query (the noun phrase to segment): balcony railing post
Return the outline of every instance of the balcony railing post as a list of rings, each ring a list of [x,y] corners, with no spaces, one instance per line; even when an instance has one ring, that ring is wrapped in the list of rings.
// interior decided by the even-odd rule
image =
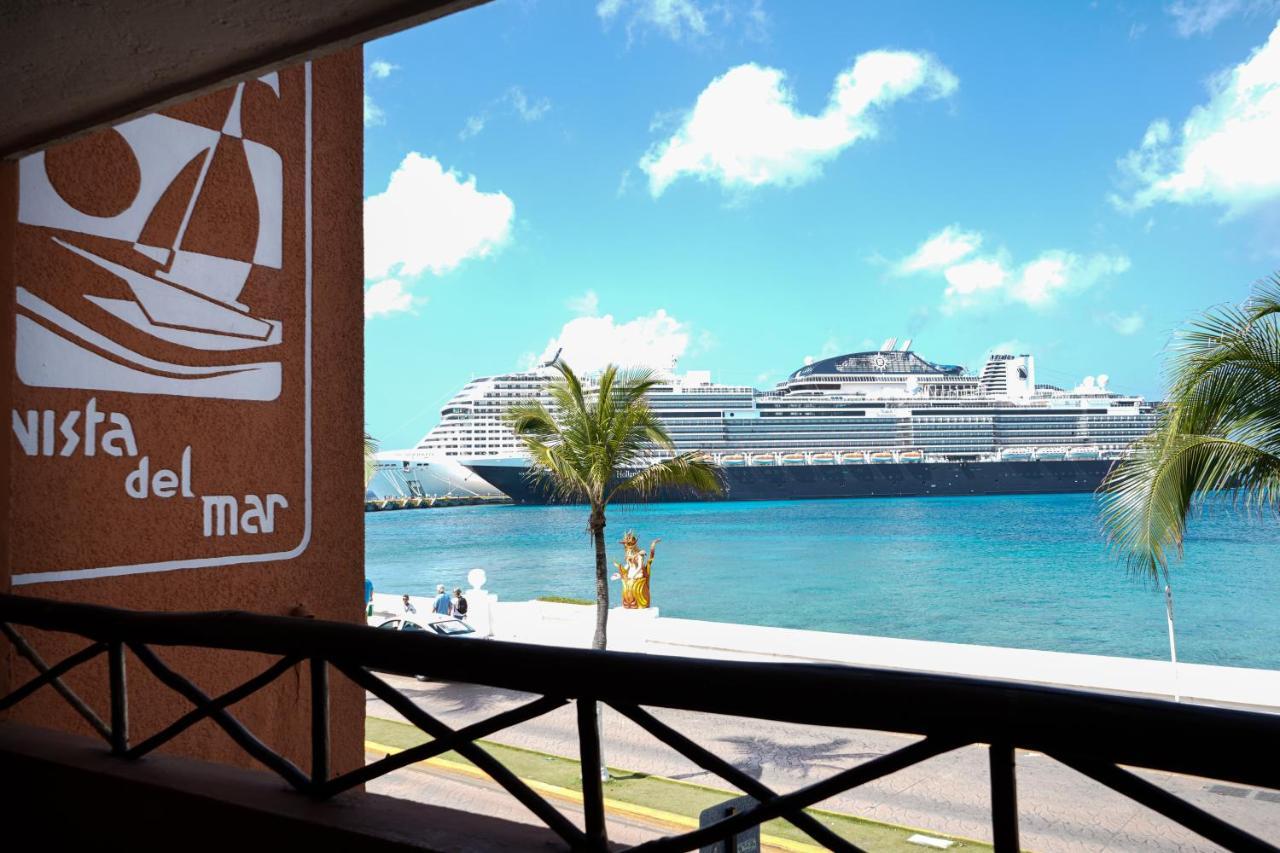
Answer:
[[[312,750],[311,767],[311,780],[313,792],[317,793],[322,790],[329,777],[329,697],[327,671],[327,663],[323,658],[313,657],[310,660],[310,695]]]
[[[599,707],[595,699],[583,697],[576,701],[578,730],[580,745],[580,763],[586,836],[591,849],[602,851],[607,850],[607,836],[604,811],[602,768],[599,725]]]
[[[993,842],[995,853],[1019,853],[1019,834],[1016,789],[1015,751],[1012,745],[992,743],[989,747],[989,764],[990,768]]]
[[[112,755],[122,755],[128,751],[129,744],[128,725],[128,705],[124,643],[120,641],[113,641],[108,644],[109,686],[110,702],[110,744]]]

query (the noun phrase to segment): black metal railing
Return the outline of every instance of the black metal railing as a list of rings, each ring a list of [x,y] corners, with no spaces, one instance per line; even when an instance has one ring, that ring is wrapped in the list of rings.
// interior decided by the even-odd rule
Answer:
[[[122,759],[138,759],[206,717],[222,728],[235,743],[302,793],[323,800],[414,762],[454,749],[490,776],[575,850],[602,851],[608,846],[601,779],[588,769],[600,765],[596,703],[611,706],[660,741],[755,799],[758,804],[705,827],[633,847],[651,853],[694,850],[775,818],[784,818],[831,850],[859,850],[803,810],[817,802],[957,748],[981,743],[989,749],[993,841],[999,853],[1019,850],[1015,749],[1037,750],[1230,850],[1277,850],[1271,845],[1142,778],[1124,767],[1148,768],[1270,788],[1280,788],[1280,716],[968,678],[827,665],[728,662],[449,639],[422,633],[387,632],[350,624],[239,613],[145,613],[0,594],[0,630],[39,674],[0,699],[1,712],[47,685],[58,691]],[[816,725],[917,734],[922,740],[781,795],[654,717],[642,705]],[[583,789],[584,829],[580,828],[476,743],[479,739],[572,702],[576,702]],[[341,775],[330,775],[328,681],[331,668],[384,701],[434,739]],[[301,663],[310,673],[312,751],[309,774],[264,744],[230,713],[229,708]],[[543,697],[463,728],[452,729],[379,677],[376,673],[416,674],[531,693]],[[247,682],[214,698],[165,664],[154,648],[175,645],[273,654],[280,659]],[[133,746],[128,726],[125,649],[162,682],[189,700],[194,708],[165,728]],[[108,658],[110,718],[106,724],[60,678],[100,654]],[[83,636],[90,644],[53,666],[48,665],[13,626],[25,626]]]

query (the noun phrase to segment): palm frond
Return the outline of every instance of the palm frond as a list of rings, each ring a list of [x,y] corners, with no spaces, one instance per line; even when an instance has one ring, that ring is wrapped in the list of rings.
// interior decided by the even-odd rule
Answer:
[[[725,490],[722,473],[704,452],[693,451],[679,454],[673,458],[655,462],[642,468],[624,479],[613,488],[610,497],[619,493],[631,493],[643,497],[652,496],[658,489],[666,487],[685,488],[703,495],[722,495]]]
[[[684,454],[658,466],[644,465],[657,452],[674,452],[674,445],[661,421],[650,408],[645,395],[660,381],[651,370],[622,370],[610,364],[600,374],[589,392],[567,363],[560,361],[555,365],[561,376],[548,385],[549,404],[533,401],[511,407],[505,417],[531,458],[530,476],[538,478],[553,495],[564,500],[583,500],[603,507],[624,481],[629,483],[625,490],[648,493],[662,484],[685,486],[715,493],[723,489],[716,469],[697,454]],[[627,474],[638,467],[656,468],[639,479]]]
[[[367,487],[371,481],[376,472],[376,454],[378,450],[378,441],[367,432],[363,432],[363,454],[365,485]]]
[[[1130,569],[1158,579],[1181,552],[1189,512],[1198,498],[1219,493],[1249,505],[1274,511],[1280,501],[1280,278],[1259,285],[1250,299],[1240,307],[1223,306],[1203,313],[1178,334],[1170,372],[1170,390],[1160,427],[1135,445],[1130,456],[1116,464],[1101,487],[1104,531]]]

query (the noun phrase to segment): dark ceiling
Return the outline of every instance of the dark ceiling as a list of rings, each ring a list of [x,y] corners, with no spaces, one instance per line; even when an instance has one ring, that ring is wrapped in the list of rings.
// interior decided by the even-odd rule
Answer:
[[[272,69],[368,41],[479,4],[487,0],[96,0],[0,0],[0,157],[13,157],[49,144]]]

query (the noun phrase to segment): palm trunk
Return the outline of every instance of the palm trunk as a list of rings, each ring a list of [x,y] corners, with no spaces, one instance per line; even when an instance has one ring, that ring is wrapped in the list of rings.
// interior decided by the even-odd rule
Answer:
[[[609,592],[606,565],[606,549],[604,535],[606,520],[603,506],[592,506],[589,525],[594,541],[596,565],[596,627],[592,645],[594,649],[604,650],[607,646],[607,622],[609,607]],[[599,745],[600,759],[599,773],[602,781],[610,781],[610,776],[605,758],[602,709],[597,702],[596,709],[597,740]],[[586,785],[586,768],[583,767],[583,784]]]
[[[592,506],[589,525],[594,541],[596,567],[596,598],[597,606],[595,631],[592,646],[596,649],[605,649],[607,645],[607,622],[609,607],[609,592],[606,565],[606,549],[604,537],[604,531],[606,524],[605,515],[603,506]]]
[[[1166,582],[1165,591],[1166,611],[1173,680],[1173,691],[1175,702],[1181,702],[1180,689],[1178,681],[1178,669],[1176,647],[1173,602],[1173,598],[1170,584]]]

